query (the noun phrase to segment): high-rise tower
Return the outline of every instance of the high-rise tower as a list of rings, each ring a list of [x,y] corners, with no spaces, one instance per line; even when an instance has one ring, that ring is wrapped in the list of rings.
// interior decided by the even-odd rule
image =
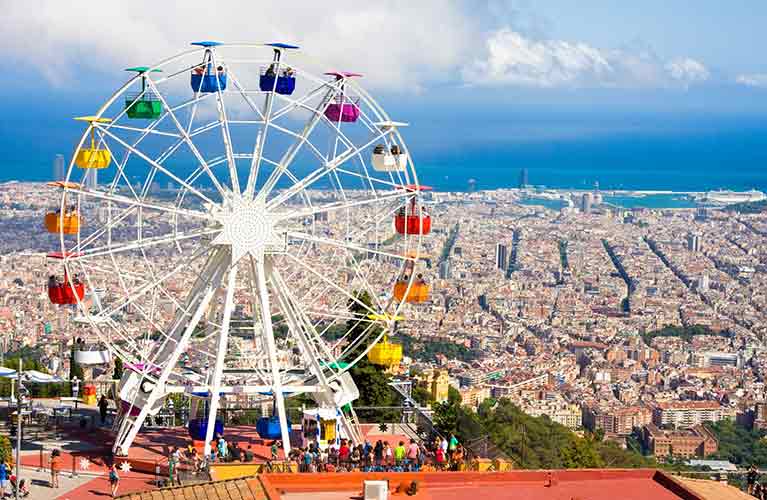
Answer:
[[[61,154],[57,154],[54,159],[53,164],[53,168],[52,177],[53,181],[61,181],[65,180],[64,175],[65,177],[64,166],[64,156]]]
[[[505,271],[508,266],[508,248],[506,244],[501,243],[497,243],[496,247],[495,256],[495,260],[496,268]]]

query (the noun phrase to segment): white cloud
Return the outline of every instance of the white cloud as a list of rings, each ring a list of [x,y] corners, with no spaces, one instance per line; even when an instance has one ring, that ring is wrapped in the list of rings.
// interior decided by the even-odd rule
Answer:
[[[619,49],[606,50],[593,47],[585,43],[556,40],[532,40],[509,28],[503,28],[490,34],[486,43],[486,52],[466,65],[462,71],[463,80],[468,83],[480,85],[510,85],[540,87],[652,87],[683,86],[707,81],[711,74],[701,62],[688,58],[676,59],[665,63],[649,51],[635,51]]]
[[[739,84],[751,87],[767,88],[767,74],[744,74],[736,77],[736,82]]]
[[[690,58],[674,59],[666,64],[665,68],[669,76],[673,79],[688,84],[708,81],[711,76],[709,70],[700,62]]]
[[[392,88],[417,87],[419,83],[450,71],[463,61],[471,26],[457,4],[433,0],[392,4],[341,0],[331,3],[295,1],[281,2],[242,1],[218,2],[207,0],[167,1],[133,0],[129,2],[59,1],[4,2],[0,26],[6,44],[4,54],[10,54],[12,62],[30,65],[50,81],[65,85],[81,68],[91,74],[95,71],[112,72],[129,66],[149,64],[187,49],[190,41],[208,39],[235,42],[287,41],[299,44],[307,55],[334,68],[358,71],[365,74],[368,86]]]
[[[304,53],[332,68],[358,71],[365,74],[364,85],[375,89],[418,90],[436,82],[461,82],[479,85],[543,87],[651,88],[662,87],[684,88],[713,80],[711,71],[701,62],[686,56],[666,61],[644,48],[603,49],[581,41],[544,39],[547,22],[536,17],[533,9],[521,9],[516,3],[491,2],[486,6],[459,0],[433,0],[378,2],[371,0],[338,0],[331,5],[320,2],[297,0],[287,2],[186,0],[178,1],[136,0],[117,2],[27,0],[3,2],[0,30],[4,35],[5,63],[33,69],[54,85],[67,86],[88,78],[103,78],[129,66],[151,64],[188,48],[190,40],[209,39],[236,42],[288,41],[301,45]],[[743,75],[736,80],[743,85],[767,86],[765,75]]]

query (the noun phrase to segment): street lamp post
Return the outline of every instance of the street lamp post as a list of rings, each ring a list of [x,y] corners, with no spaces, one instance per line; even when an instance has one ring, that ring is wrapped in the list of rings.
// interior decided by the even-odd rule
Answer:
[[[79,380],[77,376],[76,376],[72,379],[71,383],[72,393],[74,399],[74,403],[75,409],[76,411],[78,409],[78,405],[79,385]]]
[[[15,499],[18,500],[19,498],[20,470],[20,454],[22,438],[22,399],[27,390],[22,384],[22,360],[20,357],[19,362],[19,368],[17,374],[18,381],[17,388],[17,438],[15,454],[16,456],[16,469],[17,487],[15,491]]]

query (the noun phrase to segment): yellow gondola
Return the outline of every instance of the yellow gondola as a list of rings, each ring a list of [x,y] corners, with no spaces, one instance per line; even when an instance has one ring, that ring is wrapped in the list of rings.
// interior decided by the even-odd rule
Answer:
[[[368,358],[371,363],[381,366],[390,367],[399,365],[403,356],[403,350],[402,345],[394,343],[389,343],[387,335],[384,335],[380,342],[371,348],[368,354]]]
[[[94,122],[99,123],[109,123],[112,119],[104,118],[100,118],[92,116],[76,117],[75,120],[85,121],[90,124],[91,136],[90,148],[80,148],[77,153],[75,160],[75,164],[80,168],[87,169],[102,169],[109,166],[111,159],[111,155],[108,149],[96,147]]]

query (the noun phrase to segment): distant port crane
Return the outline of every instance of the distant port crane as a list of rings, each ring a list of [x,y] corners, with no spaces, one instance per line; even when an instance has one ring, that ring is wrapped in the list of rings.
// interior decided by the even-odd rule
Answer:
[[[418,272],[420,247],[433,222],[419,199],[423,189],[400,131],[406,124],[394,121],[359,83],[360,74],[328,70],[287,43],[233,44],[204,41],[193,43],[193,48],[153,65],[129,68],[132,75],[93,115],[77,118],[87,125],[63,179],[52,183],[61,193],[56,210],[45,215],[45,229],[59,235],[60,249],[49,256],[61,261],[62,273],[48,278],[51,302],[77,308],[78,318],[126,367],[119,389],[114,452],[125,456],[147,417],[158,414],[171,394],[184,394],[192,400],[190,435],[205,442],[206,453],[215,434],[222,431],[219,409],[228,402],[268,403],[275,410],[257,423],[263,438],[279,439],[289,453],[291,423],[286,415],[285,398],[307,393],[316,404],[316,420],[308,418],[321,445],[343,438],[361,440],[351,403],[360,395],[348,371],[365,356],[385,368],[400,363],[402,347],[386,340],[407,304],[427,301],[429,288]]]

